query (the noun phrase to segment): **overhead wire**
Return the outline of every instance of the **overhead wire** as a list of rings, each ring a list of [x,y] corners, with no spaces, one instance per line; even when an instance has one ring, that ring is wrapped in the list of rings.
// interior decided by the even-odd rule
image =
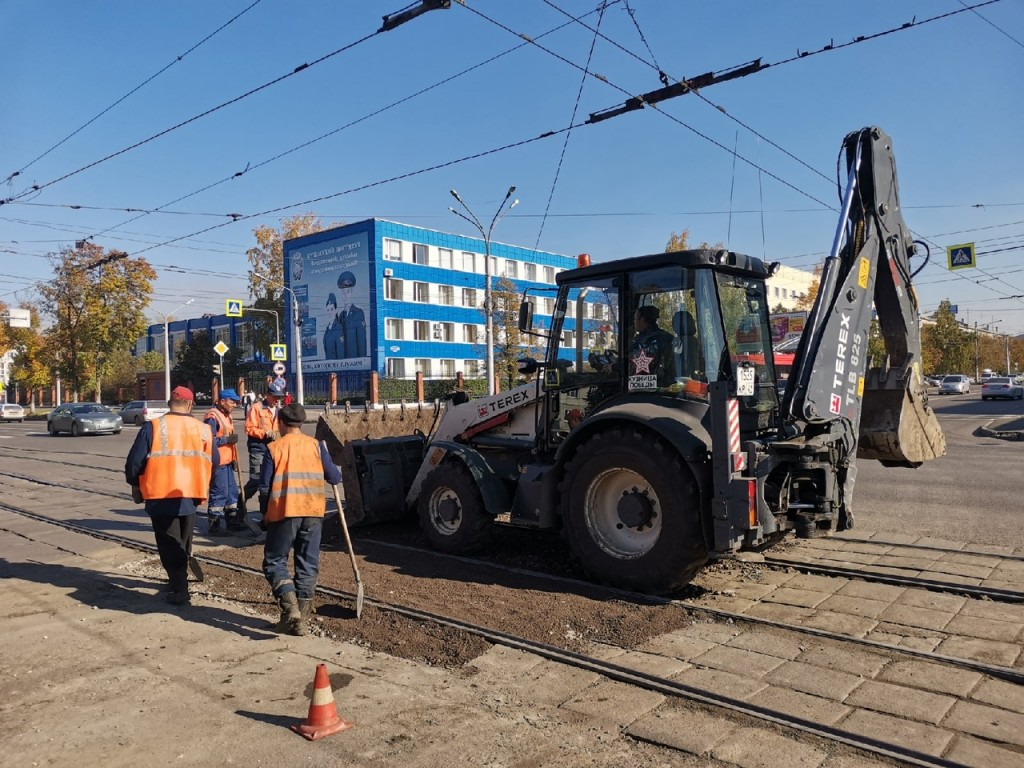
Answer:
[[[1024,48],[1024,43],[1018,40],[986,17],[977,11],[975,7],[968,7],[962,0],[958,0],[962,6],[971,11],[981,19],[999,32],[1022,48]]]
[[[563,142],[541,221],[539,226],[534,248],[538,249],[557,185],[571,135],[571,131],[567,131],[564,136]],[[588,53],[587,60],[580,82],[569,121],[570,125],[574,124],[585,84],[590,73],[590,68],[598,35],[597,31],[600,27],[608,2],[601,2],[597,23]]]
[[[240,18],[263,0],[255,0],[251,4],[231,18],[163,67],[109,105],[76,129],[20,168],[7,176],[3,183],[8,183],[21,174],[37,162],[58,148],[101,117],[113,109],[175,65],[179,63],[192,53]]]

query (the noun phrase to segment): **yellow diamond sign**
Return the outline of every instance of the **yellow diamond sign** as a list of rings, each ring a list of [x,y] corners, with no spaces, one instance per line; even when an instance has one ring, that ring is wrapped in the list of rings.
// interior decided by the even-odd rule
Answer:
[[[222,356],[229,351],[229,347],[222,341],[218,341],[213,349],[218,355]]]

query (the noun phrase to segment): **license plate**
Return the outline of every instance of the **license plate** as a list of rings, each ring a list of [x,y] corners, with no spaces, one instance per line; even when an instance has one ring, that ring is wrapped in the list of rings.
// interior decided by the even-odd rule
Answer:
[[[741,367],[737,369],[737,388],[736,392],[738,397],[751,396],[755,395],[756,368],[752,367]]]

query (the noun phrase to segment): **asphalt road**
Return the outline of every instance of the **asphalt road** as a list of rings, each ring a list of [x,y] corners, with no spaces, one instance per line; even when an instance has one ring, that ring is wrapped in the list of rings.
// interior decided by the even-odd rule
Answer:
[[[1024,441],[1011,441],[975,434],[981,427],[1024,421],[1024,401],[981,401],[978,388],[969,395],[931,396],[931,402],[947,439],[947,455],[916,469],[888,468],[874,461],[860,460],[853,502],[858,530],[900,532],[965,542],[1024,546]],[[46,451],[59,451],[61,461],[75,461],[68,454],[82,453],[82,463],[97,463],[106,466],[124,466],[110,457],[126,455],[139,428],[128,424],[120,436],[48,437],[44,421],[27,421],[23,423],[0,423],[0,464],[15,472],[36,473],[35,461],[46,461]],[[242,455],[243,479],[247,472],[247,459]],[[127,491],[127,487],[117,483],[110,490]],[[309,424],[306,431],[311,434],[315,425]],[[239,446],[244,455],[244,439]]]

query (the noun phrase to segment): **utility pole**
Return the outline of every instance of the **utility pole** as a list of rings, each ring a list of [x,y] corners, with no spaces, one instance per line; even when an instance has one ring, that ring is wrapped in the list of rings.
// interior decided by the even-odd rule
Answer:
[[[463,207],[469,215],[467,216],[453,208],[449,206],[449,211],[475,226],[484,240],[485,248],[485,297],[484,301],[485,313],[486,367],[489,395],[495,395],[494,332],[493,323],[492,278],[490,248],[491,235],[496,224],[500,219],[504,208],[515,191],[516,186],[510,186],[503,200],[486,230],[473,212],[453,188],[449,192]],[[520,200],[515,199],[508,208],[508,212],[518,204]]]

